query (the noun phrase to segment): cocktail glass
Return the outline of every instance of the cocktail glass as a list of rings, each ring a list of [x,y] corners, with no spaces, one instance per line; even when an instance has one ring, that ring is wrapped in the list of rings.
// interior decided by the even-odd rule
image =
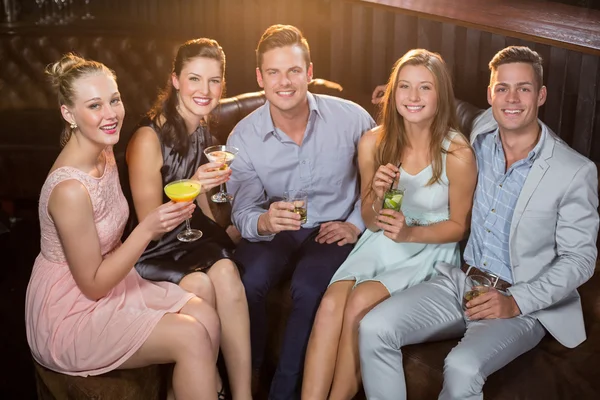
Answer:
[[[308,195],[306,191],[302,190],[288,190],[284,192],[283,201],[291,203],[295,206],[293,212],[297,214],[301,217],[301,224],[305,224],[307,221],[307,211]]]
[[[239,150],[233,146],[223,145],[215,145],[207,148],[203,151],[210,162],[220,162],[224,164],[218,170],[226,170],[234,160]],[[220,191],[212,196],[211,200],[216,203],[225,203],[233,200],[233,196],[225,191],[225,184],[220,184]]]
[[[200,193],[201,189],[201,185],[199,182],[189,179],[184,179],[171,182],[164,187],[165,194],[174,202],[185,202],[194,200]],[[191,242],[200,239],[203,234],[200,230],[191,228],[189,217],[186,221],[186,229],[181,232],[177,235],[178,240],[185,242]]]
[[[467,310],[466,303],[475,298],[484,293],[488,292],[492,286],[491,280],[484,276],[480,275],[470,275],[465,278],[464,292],[463,299],[463,309]]]
[[[400,212],[405,190],[402,188],[397,188],[395,189],[389,189],[384,195],[383,205],[382,208],[387,209],[396,210],[394,211]]]

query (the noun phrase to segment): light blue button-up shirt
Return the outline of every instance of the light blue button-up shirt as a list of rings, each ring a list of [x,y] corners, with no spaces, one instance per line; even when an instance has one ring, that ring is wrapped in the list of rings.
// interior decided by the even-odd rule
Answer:
[[[374,127],[375,123],[367,111],[355,103],[335,97],[312,94],[308,92],[309,117],[302,144],[298,145],[273,124],[268,101],[237,124],[226,143],[239,148],[239,153],[231,165],[232,174],[226,188],[234,197],[232,208],[232,219],[242,236],[251,241],[270,241],[274,235],[262,236],[258,234],[258,219],[273,202],[282,200],[284,191],[291,189],[308,191],[307,223],[302,226],[308,228],[315,227],[324,222],[338,220],[352,223],[362,231],[365,227],[361,216],[357,161],[357,145],[363,133]]]
[[[491,273],[510,283],[514,283],[510,264],[509,239],[512,218],[517,201],[526,179],[547,135],[545,126],[543,127],[538,143],[529,153],[527,157],[514,163],[506,171],[506,163],[503,148],[498,129],[488,133],[478,135],[473,143],[478,165],[478,183],[476,188],[472,213],[471,231],[464,255],[465,262],[480,269]]]

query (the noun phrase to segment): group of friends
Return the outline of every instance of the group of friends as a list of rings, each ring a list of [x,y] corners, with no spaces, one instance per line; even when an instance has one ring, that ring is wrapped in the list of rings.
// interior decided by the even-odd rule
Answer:
[[[112,148],[118,142],[124,114],[115,74],[103,64],[68,53],[46,70],[56,90],[65,127],[61,137],[63,148],[49,173],[40,195],[41,251],[34,264],[26,299],[27,338],[35,361],[52,370],[80,377],[153,364],[174,363],[171,398],[251,400],[267,346],[267,293],[290,276],[292,304],[268,398],[273,399],[352,399],[363,384],[367,399],[406,399],[401,347],[425,341],[462,338],[445,359],[442,399],[482,399],[486,377],[537,345],[547,332],[569,349],[586,340],[578,288],[593,275],[597,254],[598,212],[597,171],[594,163],[570,148],[537,117],[547,95],[540,56],[528,47],[510,46],[498,52],[490,62],[489,108],[475,119],[469,139],[459,132],[452,81],[442,57],[424,49],[410,50],[395,63],[387,84],[375,89],[372,100],[382,105],[378,125],[361,106],[343,99],[308,92],[313,73],[308,43],[296,26],[276,25],[267,28],[258,43],[256,76],[267,102],[237,124],[226,143],[240,150],[229,169],[207,159],[202,150],[214,144],[207,122],[221,97],[225,83],[225,53],[215,40],[201,38],[180,45],[166,86],[129,141],[126,156],[131,198],[123,196]],[[225,229],[215,222],[206,193],[224,182],[233,196],[231,225]],[[203,189],[195,202],[171,202],[164,193],[163,186],[180,178],[197,180]],[[466,276],[488,276],[493,287],[462,307]],[[303,222],[283,193],[290,189],[308,192],[307,222]],[[383,194],[394,184],[405,189],[401,211],[382,209]],[[198,241],[182,242],[176,238],[187,219],[205,234]],[[227,392],[215,364],[221,351],[230,384]],[[468,237],[463,262],[458,242]]]

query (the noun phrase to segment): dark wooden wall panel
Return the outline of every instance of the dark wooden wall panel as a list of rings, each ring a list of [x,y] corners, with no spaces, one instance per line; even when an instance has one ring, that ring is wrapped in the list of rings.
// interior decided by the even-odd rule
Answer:
[[[456,96],[481,107],[487,107],[486,90],[489,80],[488,62],[497,51],[508,45],[529,45],[544,57],[545,82],[548,87],[548,99],[539,116],[558,134],[579,151],[600,163],[600,84],[600,57],[558,47],[457,25],[450,21],[440,22],[422,18],[410,13],[349,0],[308,0],[296,1],[254,0],[106,0],[92,3],[93,11],[100,21],[106,6],[111,18],[122,18],[126,25],[141,21],[153,27],[154,35],[184,40],[204,36],[215,38],[221,43],[227,55],[227,93],[231,95],[259,89],[255,77],[255,48],[261,34],[270,24],[281,23],[295,24],[302,29],[310,44],[316,77],[336,81],[344,87],[344,96],[361,104],[374,114],[376,110],[370,103],[371,91],[375,86],[386,82],[394,62],[408,50],[417,47],[423,47],[440,53],[446,61],[454,83]]]

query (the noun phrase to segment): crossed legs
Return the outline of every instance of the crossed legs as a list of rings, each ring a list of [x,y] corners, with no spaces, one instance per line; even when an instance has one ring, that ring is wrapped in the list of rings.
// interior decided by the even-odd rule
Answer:
[[[192,273],[184,277],[180,283],[181,287],[204,299],[215,307],[221,323],[221,348],[227,368],[233,400],[251,399],[251,382],[250,339],[248,308],[244,288],[236,265],[230,259],[222,259],[215,263],[206,274],[199,272]]]

